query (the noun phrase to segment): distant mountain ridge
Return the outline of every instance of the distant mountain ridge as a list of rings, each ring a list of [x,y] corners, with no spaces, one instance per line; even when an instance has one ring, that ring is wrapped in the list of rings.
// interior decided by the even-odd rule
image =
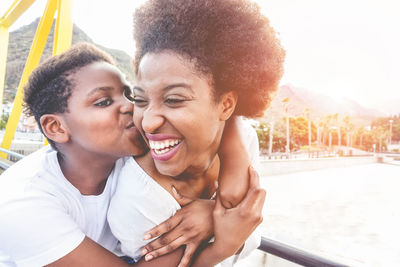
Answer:
[[[5,91],[5,95],[4,97],[5,101],[12,101],[14,97],[26,62],[39,21],[39,17],[37,19],[28,25],[26,25],[10,33],[8,51],[6,71]],[[132,79],[131,58],[126,52],[120,50],[107,48],[103,46],[94,43],[89,36],[78,27],[75,24],[73,27],[72,44],[79,42],[87,42],[95,44],[99,48],[104,50],[111,55],[116,61],[119,68],[127,75],[128,79]],[[42,61],[52,55],[53,45],[53,36],[54,24],[48,37],[44,51],[41,59]]]
[[[284,115],[282,100],[287,97],[290,98],[289,107],[289,113],[293,116],[299,116],[303,115],[306,108],[310,108],[310,116],[313,118],[321,118],[329,114],[333,114],[338,113],[342,116],[348,115],[364,121],[370,120],[380,116],[384,116],[384,114],[376,110],[364,107],[355,101],[350,99],[344,99],[339,102],[327,96],[299,87],[289,84],[280,87],[272,101],[269,108],[265,113],[265,120],[276,120],[282,118]],[[5,92],[5,101],[12,101],[15,95],[20,80],[39,20],[39,18],[30,24],[22,27],[10,33],[7,62]],[[119,68],[127,75],[128,79],[132,79],[131,58],[126,52],[120,50],[107,48],[97,44],[95,45],[104,50],[113,56],[117,63]],[[89,36],[74,24],[73,30],[72,43],[84,42],[94,43]],[[42,60],[52,55],[53,37],[53,28],[50,33],[43,53]],[[396,106],[396,101],[393,101],[392,106]],[[128,33],[127,38],[130,38]]]
[[[307,108],[310,110],[310,115],[312,118],[323,117],[329,114],[333,114],[337,113],[343,116],[357,117],[361,120],[372,120],[380,116],[385,116],[382,112],[372,109],[364,107],[355,101],[350,99],[344,99],[339,102],[327,96],[302,88],[288,84],[280,87],[269,108],[265,113],[265,119],[270,120],[274,120],[282,118],[284,116],[284,112],[282,100],[286,98],[290,99],[288,106],[289,114],[292,116],[302,116]]]

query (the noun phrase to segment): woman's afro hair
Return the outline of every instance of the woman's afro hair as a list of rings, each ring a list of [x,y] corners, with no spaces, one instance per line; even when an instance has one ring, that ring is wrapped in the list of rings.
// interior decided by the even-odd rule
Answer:
[[[149,0],[144,5],[137,9],[134,15],[134,37],[136,44],[135,71],[137,75],[140,61],[146,53],[156,53],[165,50],[171,50],[194,61],[198,72],[212,76],[212,84],[217,97],[226,91],[235,90],[239,96],[235,114],[250,117],[257,117],[262,116],[279,84],[280,79],[283,74],[283,67],[285,52],[267,18],[260,13],[259,5],[246,0]]]

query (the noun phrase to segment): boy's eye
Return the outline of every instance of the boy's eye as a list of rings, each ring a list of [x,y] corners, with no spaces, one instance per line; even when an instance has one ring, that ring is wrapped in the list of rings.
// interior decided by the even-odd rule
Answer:
[[[94,105],[99,107],[103,107],[111,105],[113,102],[113,100],[109,98],[108,98],[106,99],[105,99],[101,101],[96,102]]]

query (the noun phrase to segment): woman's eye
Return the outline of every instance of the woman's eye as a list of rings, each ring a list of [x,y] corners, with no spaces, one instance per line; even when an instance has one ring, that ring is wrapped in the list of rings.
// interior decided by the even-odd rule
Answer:
[[[147,100],[141,99],[143,98],[134,97],[133,100],[135,106],[139,107],[143,107],[147,104]]]
[[[184,99],[176,98],[168,98],[165,100],[165,104],[166,103],[170,105],[179,104],[185,101]]]
[[[109,98],[108,98],[106,99],[105,99],[101,101],[95,103],[94,105],[99,107],[103,107],[111,105],[113,102],[113,100]]]

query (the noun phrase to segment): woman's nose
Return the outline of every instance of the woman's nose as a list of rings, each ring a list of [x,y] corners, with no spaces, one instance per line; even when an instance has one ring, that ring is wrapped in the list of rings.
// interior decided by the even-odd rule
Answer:
[[[153,106],[149,106],[143,113],[142,126],[143,130],[147,133],[155,133],[163,124],[165,119],[159,110]]]

